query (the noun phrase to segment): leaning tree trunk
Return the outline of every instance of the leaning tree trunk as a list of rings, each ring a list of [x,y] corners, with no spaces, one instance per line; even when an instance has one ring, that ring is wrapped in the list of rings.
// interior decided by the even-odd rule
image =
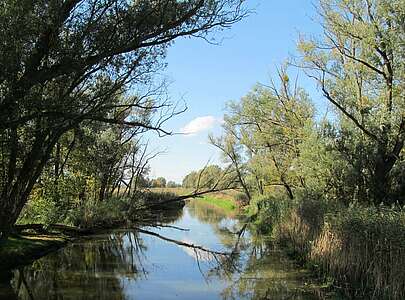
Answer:
[[[18,172],[15,172],[13,178],[9,179],[10,185],[6,187],[1,191],[0,200],[0,237],[3,239],[7,237],[12,231],[14,225],[18,219],[23,208],[27,202],[30,194],[35,184],[40,176],[43,169],[50,156],[52,150],[54,146],[61,134],[52,134],[39,134],[34,142],[30,151],[24,156],[24,162]]]

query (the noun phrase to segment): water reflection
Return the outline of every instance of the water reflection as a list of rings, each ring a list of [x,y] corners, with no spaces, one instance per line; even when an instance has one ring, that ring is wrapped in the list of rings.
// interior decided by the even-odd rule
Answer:
[[[134,233],[118,233],[100,236],[90,241],[81,241],[47,257],[34,262],[32,266],[14,271],[14,277],[11,283],[20,299],[59,299],[68,297],[74,299],[125,299],[121,278],[136,280],[141,276],[146,276],[146,270],[142,268],[142,255],[147,248]]]
[[[307,289],[305,284],[309,279],[306,273],[299,270],[279,252],[270,249],[256,239],[252,239],[248,230],[241,231],[242,227],[237,218],[206,204],[195,201],[188,204],[181,213],[174,214],[166,219],[167,223],[178,227],[190,229],[187,231],[166,227],[158,229],[146,228],[155,233],[155,236],[129,231],[117,231],[77,242],[55,253],[36,261],[32,265],[13,271],[0,287],[0,299],[11,299],[194,299],[324,299],[324,295],[317,293],[316,289]],[[185,247],[182,243],[202,246],[201,248]],[[230,253],[232,255],[219,255],[220,251]],[[171,241],[178,240],[180,245]],[[167,237],[163,239],[156,236]],[[210,253],[207,249],[215,251]]]

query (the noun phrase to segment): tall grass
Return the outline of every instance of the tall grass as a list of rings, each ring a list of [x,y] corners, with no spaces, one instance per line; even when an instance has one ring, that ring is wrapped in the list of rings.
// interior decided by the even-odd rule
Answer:
[[[380,299],[384,298],[391,299],[405,299],[405,212],[398,210],[379,208],[366,208],[352,207],[334,216],[327,217],[323,228],[312,247],[309,257],[310,261],[319,265],[321,270],[326,274],[332,274],[338,283],[351,283],[353,289],[347,289],[353,297],[366,295],[371,298]]]
[[[346,207],[309,197],[301,201],[292,201],[280,199],[263,199],[259,202],[262,207],[261,211],[257,214],[256,223],[268,231],[274,241],[282,245],[294,256],[314,269],[318,274],[342,289],[351,297],[364,297],[370,299],[405,299],[405,211],[399,208],[371,207],[352,206]]]

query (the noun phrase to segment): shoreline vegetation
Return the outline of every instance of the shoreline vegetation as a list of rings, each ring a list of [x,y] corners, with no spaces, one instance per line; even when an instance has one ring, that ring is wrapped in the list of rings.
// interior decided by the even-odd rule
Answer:
[[[206,203],[214,206],[225,211],[225,212],[230,213],[234,212],[240,209],[240,203],[237,202],[236,198],[239,193],[233,190],[228,190],[226,191],[213,192],[190,200],[191,201],[198,201]],[[194,191],[191,189],[177,187],[175,188],[155,188],[149,189],[153,192],[165,192],[175,194],[179,196],[189,194]]]
[[[37,259],[63,247],[79,238],[90,237],[98,232],[102,232],[110,229],[137,228],[141,226],[154,226],[163,221],[168,221],[183,208],[186,202],[182,199],[165,204],[164,201],[175,199],[182,196],[192,194],[192,190],[180,188],[152,188],[142,193],[144,199],[138,203],[138,207],[130,207],[126,205],[126,200],[117,198],[108,199],[87,209],[91,211],[91,215],[84,212],[70,220],[71,224],[54,224],[32,223],[31,212],[26,211],[20,221],[15,227],[15,232],[6,240],[0,241],[0,270],[8,270],[19,266],[28,264]],[[233,192],[220,192],[210,196],[204,195],[188,201],[201,201],[229,213],[235,212],[237,205],[232,199]],[[140,203],[148,203],[154,209],[145,209]]]
[[[386,299],[403,299],[405,295],[405,211],[400,209],[382,207],[376,208],[357,205],[346,207],[334,203],[322,202],[317,199],[311,199],[309,196],[301,201],[292,202],[288,199],[261,199],[260,205],[265,206],[259,213],[256,207],[249,212],[254,215],[254,222],[259,233],[270,237],[271,241],[279,246],[301,265],[307,268],[324,283],[341,292],[350,298]]]
[[[6,240],[1,241],[0,246],[0,269],[2,272],[13,269],[17,267],[29,264],[38,259],[63,247],[73,240],[72,237],[60,234],[14,234]]]
[[[129,228],[136,229],[141,226],[159,226],[162,221],[170,221],[175,218],[182,209],[185,204],[185,200],[180,200],[173,203],[159,205],[166,200],[175,198],[177,194],[165,192],[155,193],[142,194],[149,199],[149,204],[153,204],[153,210],[140,206],[135,209],[124,206],[125,200],[110,199],[96,205],[90,209],[94,212],[98,212],[91,215],[82,214],[75,220],[75,224],[54,224],[32,223],[30,219],[24,218],[20,220],[19,224],[15,225],[14,232],[5,240],[0,240],[0,270],[6,271],[32,262],[37,259],[57,250],[78,239],[90,237],[100,232],[115,229]],[[86,219],[82,219],[84,215]]]

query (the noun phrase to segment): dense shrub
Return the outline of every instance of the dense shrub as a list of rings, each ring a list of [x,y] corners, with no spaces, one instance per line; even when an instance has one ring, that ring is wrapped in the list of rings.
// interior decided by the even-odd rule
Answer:
[[[75,209],[71,211],[67,219],[67,223],[84,228],[106,227],[113,226],[125,220],[130,206],[130,202],[127,198],[119,197],[112,197],[114,198],[109,198],[102,201],[87,201],[82,205]]]
[[[234,199],[239,207],[242,207],[247,205],[248,203],[249,205],[249,199],[245,193],[241,193],[239,192],[235,194]]]
[[[251,203],[249,211],[250,216],[254,220],[255,228],[260,234],[269,234],[272,238],[278,225],[282,223],[283,220],[288,214],[296,203],[292,201],[281,196],[279,197],[275,197],[268,195],[254,198]]]
[[[169,200],[174,199],[178,197],[179,196],[172,192],[163,191],[159,192],[149,191],[138,191],[140,192],[134,194],[133,198],[135,202],[142,203],[146,205],[162,203]]]

